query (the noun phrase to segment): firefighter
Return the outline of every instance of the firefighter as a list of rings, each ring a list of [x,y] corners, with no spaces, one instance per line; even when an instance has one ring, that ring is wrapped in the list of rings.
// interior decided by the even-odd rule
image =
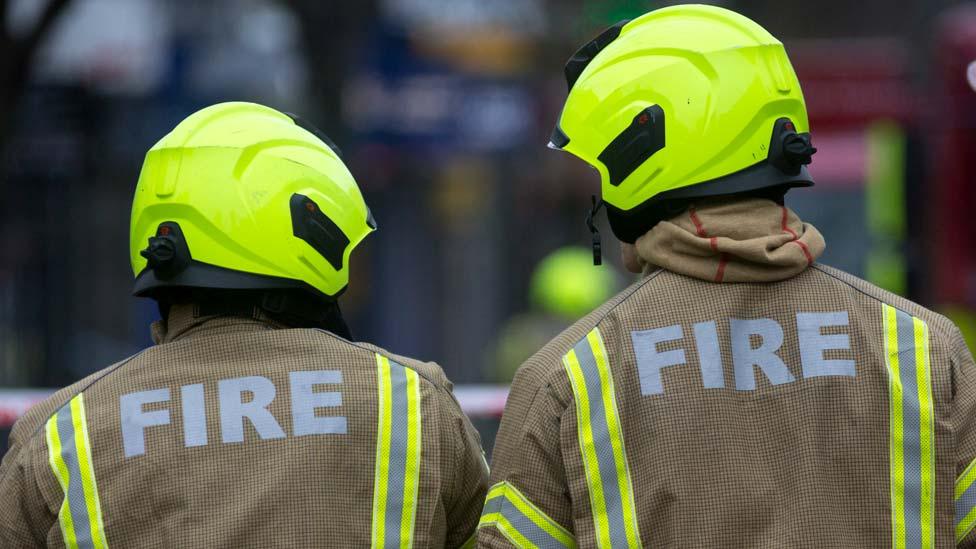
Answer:
[[[33,409],[17,423],[0,474],[0,547],[456,547],[472,541],[486,489],[487,473],[478,435],[460,410],[441,367],[389,353],[373,345],[353,342],[335,301],[348,284],[350,253],[377,227],[354,180],[328,138],[298,118],[252,103],[227,103],[210,106],[188,117],[148,152],[135,193],[131,219],[130,247],[136,295],[156,299],[164,318],[152,326],[155,346],[63,389]]]
[[[959,331],[948,319],[859,279],[816,262],[826,246],[820,233],[783,204],[786,190],[814,184],[806,167],[814,153],[801,89],[782,44],[752,20],[718,7],[683,5],[657,10],[614,26],[580,49],[566,65],[569,93],[550,146],[572,153],[598,169],[611,228],[622,243],[627,266],[645,277],[561,334],[525,363],[515,377],[493,454],[491,485],[479,527],[479,547],[931,547],[976,546],[976,429],[976,367]]]

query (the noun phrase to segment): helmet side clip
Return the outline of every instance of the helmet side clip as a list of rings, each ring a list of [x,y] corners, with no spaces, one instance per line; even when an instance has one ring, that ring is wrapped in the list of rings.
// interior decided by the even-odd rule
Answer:
[[[781,118],[776,121],[770,143],[768,157],[768,161],[777,168],[788,175],[799,175],[801,167],[811,163],[813,154],[817,153],[817,149],[813,147],[810,133],[797,133],[795,126],[789,118]]]
[[[167,221],[160,224],[157,228],[156,235],[149,238],[147,248],[140,251],[140,255],[147,260],[147,268],[153,270],[157,278],[164,279],[172,278],[184,270],[192,261],[189,250],[180,227],[176,222]]]

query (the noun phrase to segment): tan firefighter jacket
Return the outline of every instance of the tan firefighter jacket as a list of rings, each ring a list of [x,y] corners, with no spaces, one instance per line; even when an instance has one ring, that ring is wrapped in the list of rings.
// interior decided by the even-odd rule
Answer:
[[[479,547],[906,548],[976,546],[976,422],[976,368],[957,328],[942,316],[849,275],[814,262],[825,247],[820,233],[789,210],[767,200],[706,201],[671,221],[660,224],[636,242],[639,254],[648,266],[644,278],[554,339],[519,370],[512,388],[493,455],[491,485],[479,527]]]
[[[167,326],[158,325],[156,346],[64,389],[36,407],[16,424],[0,473],[0,547],[127,547],[458,547],[473,536],[486,490],[487,474],[479,438],[452,395],[451,385],[437,365],[396,356],[370,345],[349,342],[325,331],[281,328],[268,320],[233,317],[195,317],[189,305],[172,309]]]

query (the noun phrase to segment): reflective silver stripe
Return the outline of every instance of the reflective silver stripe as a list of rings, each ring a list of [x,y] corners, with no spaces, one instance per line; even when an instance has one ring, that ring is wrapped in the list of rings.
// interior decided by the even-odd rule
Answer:
[[[604,403],[602,382],[596,361],[588,339],[584,338],[574,348],[579,365],[583,375],[589,400],[590,414],[589,421],[593,434],[594,448],[599,466],[599,474],[603,490],[607,516],[610,528],[611,547],[629,547],[626,533],[623,504],[619,487],[619,481]]]
[[[904,496],[905,540],[906,548],[922,547],[921,536],[921,455],[918,387],[916,379],[916,352],[913,318],[901,310],[896,310],[899,365],[899,375],[902,385],[902,407],[904,462]]]
[[[408,409],[407,400],[407,384],[405,367],[393,361],[389,361],[391,380],[392,404],[392,418],[390,440],[389,469],[384,538],[384,547],[397,548],[401,547],[401,523],[403,507],[404,483],[404,472],[406,468],[408,434],[407,429]]]
[[[885,338],[885,357],[889,383],[889,422],[890,484],[892,523],[892,546],[896,549],[929,548],[935,545],[935,472],[934,415],[928,347],[928,328],[922,320],[886,304],[882,306]]]
[[[957,478],[954,487],[955,513],[955,535],[956,543],[960,544],[970,533],[976,525],[976,460],[972,460],[969,464]]]
[[[412,547],[418,501],[422,446],[421,395],[419,375],[414,371],[389,360],[380,354],[376,354],[377,364],[378,400],[377,450],[375,464],[371,547],[406,548]]]
[[[976,483],[973,483],[955,500],[955,524],[957,529],[962,522],[976,507]]]
[[[57,412],[57,427],[61,442],[61,455],[68,472],[68,484],[65,496],[67,501],[78,547],[94,549],[95,545],[92,539],[91,528],[76,445],[76,436],[71,407],[71,400]]]
[[[505,493],[498,493],[498,495],[487,500],[483,512],[483,516],[490,516],[498,514],[505,518],[514,529],[532,543],[543,548],[561,548],[572,547],[563,543],[541,528],[529,517],[523,513],[507,498]]]

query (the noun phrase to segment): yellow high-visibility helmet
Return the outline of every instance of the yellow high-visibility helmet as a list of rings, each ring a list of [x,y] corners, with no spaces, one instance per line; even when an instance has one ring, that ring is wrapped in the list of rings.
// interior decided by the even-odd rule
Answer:
[[[774,187],[784,188],[814,184],[805,166],[815,151],[810,141],[806,108],[800,86],[782,43],[754,21],[727,9],[702,5],[680,5],[652,11],[636,19],[617,23],[578,51],[564,67],[570,91],[551,139],[550,147],[568,151],[592,165],[601,175],[603,197],[615,235],[630,243],[649,229],[648,221],[668,202],[707,196],[733,194]]]
[[[568,246],[553,251],[539,262],[531,278],[530,285],[530,296],[535,306],[545,311],[574,321],[595,309],[608,300],[617,292],[619,284],[613,270],[595,268],[590,251],[582,247]]]
[[[190,115],[147,152],[133,200],[130,229],[131,265],[136,276],[135,295],[152,296],[160,288],[198,288],[244,290],[301,289],[332,299],[346,288],[349,278],[349,257],[354,248],[376,227],[356,182],[328,138],[300,119],[255,103],[234,102],[214,105]]]

